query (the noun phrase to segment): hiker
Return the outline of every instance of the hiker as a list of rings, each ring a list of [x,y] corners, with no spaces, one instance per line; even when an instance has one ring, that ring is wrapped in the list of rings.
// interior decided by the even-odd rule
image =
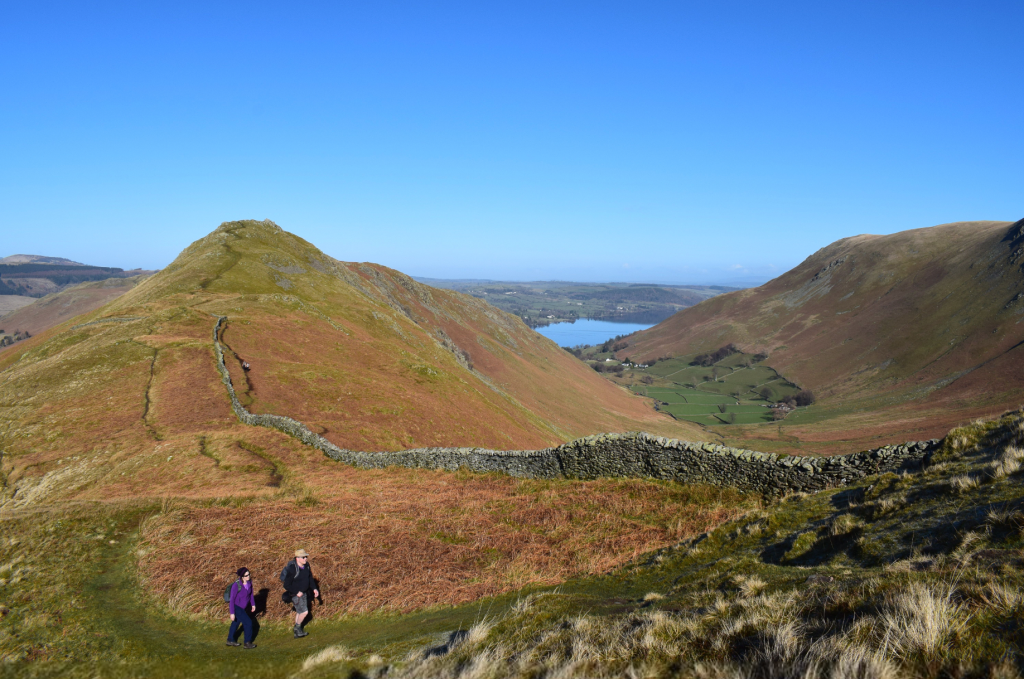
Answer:
[[[250,365],[247,361],[243,361],[242,368],[243,366],[244,371],[248,372],[250,369]]]
[[[231,586],[228,603],[230,615],[232,621],[226,645],[235,646],[241,645],[235,640],[239,625],[244,626],[244,649],[251,649],[257,647],[253,640],[253,621],[249,614],[256,612],[254,590],[249,569],[243,567],[236,571],[239,579]]]
[[[294,638],[306,637],[308,633],[303,630],[302,624],[308,614],[311,605],[310,600],[310,591],[314,597],[319,597],[318,584],[313,576],[309,560],[309,555],[303,548],[295,551],[295,558],[288,562],[282,574],[281,580],[285,590],[285,596],[290,598],[296,612],[294,630]]]

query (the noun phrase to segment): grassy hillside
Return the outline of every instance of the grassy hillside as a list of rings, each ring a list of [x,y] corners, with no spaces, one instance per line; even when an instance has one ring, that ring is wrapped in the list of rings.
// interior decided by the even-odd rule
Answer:
[[[460,445],[499,448],[538,448],[589,433],[642,429],[696,439],[694,431],[653,410],[647,401],[607,382],[515,318],[471,297],[418,284],[400,273],[375,265],[338,262],[269,222],[229,222],[185,250],[170,266],[99,310],[19,343],[0,356],[0,439],[6,474],[21,498],[51,496],[94,498],[147,495],[211,496],[276,492],[273,479],[297,461],[293,448],[271,434],[253,432],[236,422],[213,362],[211,333],[216,314],[229,318],[223,335],[235,380],[250,410],[293,416],[346,449],[389,450],[428,445]],[[238,477],[221,468],[236,459],[248,472]],[[239,440],[267,451],[261,454],[240,446]],[[240,366],[243,359],[253,367],[246,375]]]
[[[1019,410],[995,421],[974,423],[950,432],[940,450],[923,469],[868,478],[848,488],[789,498],[755,511],[706,535],[660,551],[614,573],[522,599],[515,607],[484,620],[443,647],[410,655],[398,666],[398,677],[723,677],[855,677],[885,679],[900,677],[1020,677],[1024,665],[1022,623],[1024,572],[1024,499],[1020,482],[1024,452],[1024,418]]]
[[[813,254],[799,266],[759,288],[721,295],[682,311],[661,324],[630,338],[630,346],[619,353],[636,359],[707,352],[734,341],[747,353],[768,352],[766,363],[793,382],[812,390],[820,400],[814,409],[788,420],[777,434],[749,431],[747,437],[801,442],[813,450],[838,441],[857,448],[869,447],[885,437],[930,438],[971,417],[993,413],[1024,400],[1024,220],[1016,223],[994,222],[957,223],[881,236],[864,235],[843,239]]]
[[[357,516],[418,517],[397,502],[455,503],[423,527],[422,544],[433,546],[427,558],[380,562],[359,545],[387,548],[394,535],[376,526],[352,538],[349,551],[317,546],[313,559],[332,587],[307,639],[292,640],[276,594],[275,569],[254,560],[275,538],[294,543],[273,518],[303,505],[280,506],[256,524],[253,500],[77,503],[0,510],[0,672],[13,676],[108,677],[297,676],[498,677],[617,677],[621,676],[750,677],[819,676],[888,679],[903,677],[1020,677],[1023,666],[1024,498],[1020,481],[1024,459],[1024,411],[954,429],[922,467],[862,479],[849,487],[765,502],[726,491],[633,481],[623,483],[636,499],[611,505],[607,500],[623,496],[622,482],[524,482],[490,476],[390,470],[367,472],[376,478],[344,502],[330,502],[333,512],[351,503]],[[529,586],[519,565],[508,570],[505,594],[463,605],[431,607],[408,613],[321,614],[375,596],[419,596],[419,584],[453,583],[453,571],[472,561],[458,558],[477,546],[475,536],[450,532],[459,507],[483,508],[496,501],[510,510],[500,521],[521,545],[542,543],[553,526],[581,539],[597,534],[593,520],[633,521],[651,535],[657,523],[687,517],[685,525],[667,525],[664,546],[642,554],[613,543],[608,553],[637,555],[629,564],[609,563],[607,572],[575,577],[555,587]],[[217,603],[230,567],[244,558],[268,594],[254,653],[224,648],[226,621]],[[337,554],[396,568],[368,582],[357,567],[323,560]],[[308,536],[318,520],[305,507],[294,529]],[[321,518],[318,540],[345,542],[348,531],[332,532]],[[526,550],[532,560],[548,551],[539,545]],[[694,504],[716,510],[694,518]],[[633,530],[627,540],[642,551],[642,541]],[[505,482],[519,487],[500,498]],[[592,541],[584,553],[600,558]]]

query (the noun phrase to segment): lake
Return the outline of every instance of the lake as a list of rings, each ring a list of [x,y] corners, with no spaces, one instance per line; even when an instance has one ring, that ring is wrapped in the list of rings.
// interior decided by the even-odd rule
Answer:
[[[611,338],[649,328],[652,324],[624,323],[599,320],[581,319],[571,323],[556,323],[534,329],[540,334],[556,342],[559,346],[572,347],[579,345],[599,345]]]

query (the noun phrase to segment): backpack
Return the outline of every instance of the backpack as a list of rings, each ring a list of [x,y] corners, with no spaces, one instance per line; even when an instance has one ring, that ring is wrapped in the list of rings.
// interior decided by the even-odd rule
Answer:
[[[284,585],[290,568],[295,567],[296,573],[297,576],[297,567],[294,559],[288,562],[282,570],[279,576],[279,579],[283,587]]]
[[[226,603],[230,603],[231,597],[231,591],[235,584],[240,584],[240,580],[236,580],[235,582],[230,583],[224,591],[223,598]]]

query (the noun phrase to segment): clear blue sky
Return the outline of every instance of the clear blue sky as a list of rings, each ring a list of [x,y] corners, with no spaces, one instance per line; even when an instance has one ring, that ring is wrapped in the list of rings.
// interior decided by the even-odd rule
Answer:
[[[340,259],[378,262],[420,277],[718,282],[773,277],[837,238],[862,233],[886,233],[952,221],[1024,218],[1024,2],[602,3],[395,2],[300,4],[150,2],[98,3],[7,2],[0,4],[0,254],[51,254],[98,265],[157,268],[226,219],[270,218]]]

